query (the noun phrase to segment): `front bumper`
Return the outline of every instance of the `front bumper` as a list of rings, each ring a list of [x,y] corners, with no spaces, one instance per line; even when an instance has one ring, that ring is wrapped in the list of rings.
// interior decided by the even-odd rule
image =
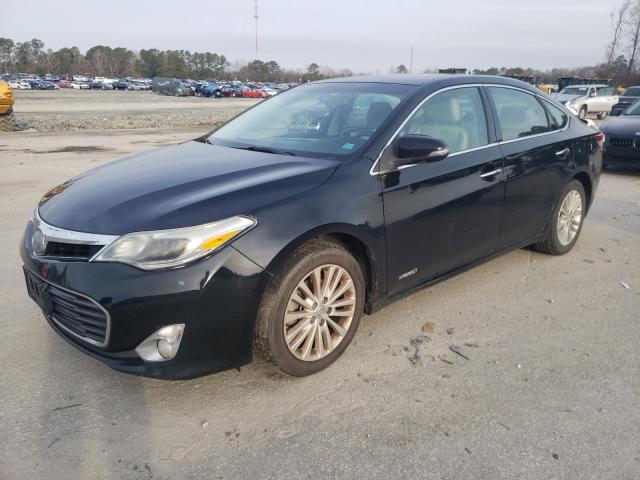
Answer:
[[[269,274],[230,245],[215,254],[186,267],[161,271],[143,271],[124,264],[80,261],[65,261],[35,256],[31,250],[32,223],[29,222],[19,250],[25,268],[50,283],[81,294],[97,301],[109,314],[111,323],[109,336],[104,347],[98,347],[71,335],[46,315],[47,320],[53,329],[72,345],[116,370],[149,377],[171,379],[186,379],[241,366],[251,361],[254,323],[264,287]],[[148,362],[141,359],[134,349],[150,335],[163,326],[177,323],[185,323],[184,334],[177,355],[171,360],[160,362]]]
[[[633,166],[640,167],[640,140],[634,140],[634,146],[626,147],[622,147],[610,145],[605,145],[605,150],[603,156],[603,164],[607,166]]]

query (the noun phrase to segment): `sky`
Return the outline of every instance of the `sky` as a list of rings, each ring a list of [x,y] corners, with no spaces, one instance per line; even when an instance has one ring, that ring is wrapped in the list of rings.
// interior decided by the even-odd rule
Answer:
[[[413,72],[446,67],[486,68],[491,66],[547,68],[592,65],[602,61],[611,33],[609,14],[622,0],[258,0],[258,59],[274,60],[285,68],[303,68],[311,62],[337,69],[348,68],[357,73],[387,73],[391,67],[403,64],[409,67],[413,45]],[[47,49],[76,46],[83,51],[97,44],[126,47],[133,50],[148,48],[208,51],[223,54],[232,62],[246,62],[256,58],[253,0],[111,0],[71,2],[44,0],[22,0],[11,2],[13,13],[0,16],[0,36],[20,41],[38,38],[44,41]]]

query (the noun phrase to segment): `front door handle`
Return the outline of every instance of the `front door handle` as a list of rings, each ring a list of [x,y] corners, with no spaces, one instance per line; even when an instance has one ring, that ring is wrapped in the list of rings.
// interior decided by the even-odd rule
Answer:
[[[557,157],[563,160],[566,159],[570,152],[570,150],[568,147],[564,149],[559,151],[558,151],[555,153]]]
[[[502,173],[503,169],[502,168],[498,168],[481,174],[480,177],[485,180],[489,181],[494,177],[499,174]]]

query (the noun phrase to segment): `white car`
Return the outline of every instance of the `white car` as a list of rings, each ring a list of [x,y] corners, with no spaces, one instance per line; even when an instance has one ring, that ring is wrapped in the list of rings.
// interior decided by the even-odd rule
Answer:
[[[551,94],[551,98],[578,112],[579,118],[584,118],[589,114],[596,114],[598,119],[603,119],[606,115],[610,114],[612,109],[618,102],[619,96],[615,95],[614,88],[603,84],[598,85],[572,85],[566,87],[558,93]]]
[[[30,90],[32,86],[28,83],[23,81],[11,81],[7,83],[13,88],[11,89],[24,90]]]
[[[81,75],[74,75],[73,78],[73,82],[87,82],[90,80],[86,77]]]
[[[89,89],[90,87],[88,83],[82,82],[77,81],[79,82],[73,81],[75,82],[71,82],[71,88],[74,89]]]

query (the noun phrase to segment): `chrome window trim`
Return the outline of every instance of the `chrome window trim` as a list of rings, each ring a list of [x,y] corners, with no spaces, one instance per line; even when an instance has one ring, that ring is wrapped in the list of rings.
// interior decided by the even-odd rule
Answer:
[[[376,170],[380,161],[382,155],[395,139],[399,133],[409,120],[423,104],[436,95],[445,91],[463,88],[493,87],[513,89],[533,96],[545,101],[552,103],[548,99],[541,95],[515,86],[498,84],[482,83],[476,83],[472,84],[463,84],[446,87],[433,92],[426,97],[410,112],[385,145],[375,160],[369,171],[370,176],[377,176],[388,172],[380,172]],[[454,156],[500,145],[539,137],[546,135],[558,133],[568,129],[572,116],[571,112],[565,111],[569,116],[567,123],[563,129],[554,130],[521,138],[505,141],[499,141],[450,154],[447,158]],[[418,164],[409,164],[398,167],[396,170],[400,170],[412,167]]]
[[[63,243],[94,245],[108,245],[120,237],[117,235],[111,235],[97,234],[68,230],[53,226],[48,224],[42,220],[37,209],[34,216],[34,225],[42,231],[47,241],[51,241]]]
[[[53,312],[50,316],[50,318],[56,325],[67,333],[81,340],[101,348],[103,348],[107,346],[109,342],[111,330],[111,317],[108,311],[98,302],[94,299],[84,294],[61,286],[41,277],[30,269],[27,269],[30,273],[40,280],[56,288],[81,297],[91,302],[104,312],[106,319],[106,323],[105,338],[104,342],[98,342],[92,339],[80,335],[64,326],[54,317]]]

